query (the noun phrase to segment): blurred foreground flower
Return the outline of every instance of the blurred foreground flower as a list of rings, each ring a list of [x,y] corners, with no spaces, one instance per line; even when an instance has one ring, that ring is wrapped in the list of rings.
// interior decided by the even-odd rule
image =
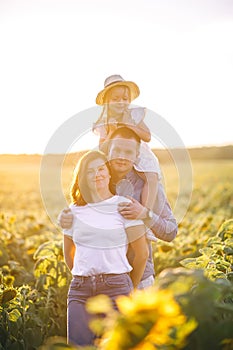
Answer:
[[[109,313],[109,305],[106,309],[106,318],[104,322],[105,326],[103,331],[103,335],[98,345],[101,350],[121,350],[132,349],[139,350],[170,349],[180,349],[184,347],[187,336],[198,326],[194,320],[187,320],[183,314],[179,306],[174,299],[172,293],[165,290],[159,291],[152,287],[145,290],[139,290],[135,291],[129,296],[122,296],[118,298],[116,302],[120,312]]]

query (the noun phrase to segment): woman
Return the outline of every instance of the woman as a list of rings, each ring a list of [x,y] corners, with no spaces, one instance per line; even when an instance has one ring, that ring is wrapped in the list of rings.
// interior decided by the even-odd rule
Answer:
[[[117,209],[119,203],[126,199],[120,196],[114,196],[109,189],[110,174],[105,155],[98,151],[90,151],[81,158],[75,171],[71,188],[72,203],[70,207],[74,217],[72,228],[64,231],[64,255],[66,263],[73,275],[68,295],[68,343],[83,345],[93,344],[94,336],[88,326],[90,318],[85,308],[86,301],[90,297],[100,294],[108,295],[114,303],[117,296],[129,294],[132,289],[137,286],[143,274],[148,256],[148,247],[145,236],[145,228],[141,220],[127,220],[120,215]],[[131,267],[126,256],[128,244],[133,248],[135,256]]]

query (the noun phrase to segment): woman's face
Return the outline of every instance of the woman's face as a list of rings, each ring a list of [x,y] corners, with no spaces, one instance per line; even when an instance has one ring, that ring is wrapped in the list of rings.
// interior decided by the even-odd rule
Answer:
[[[90,190],[98,192],[109,187],[110,176],[108,168],[105,163],[103,159],[99,158],[93,160],[88,163],[86,171],[86,175],[87,185]]]
[[[121,117],[123,114],[125,109],[127,109],[130,103],[130,93],[128,88],[123,86],[116,86],[118,87],[114,87],[107,93],[106,98],[108,105],[108,112],[110,116],[115,117]]]

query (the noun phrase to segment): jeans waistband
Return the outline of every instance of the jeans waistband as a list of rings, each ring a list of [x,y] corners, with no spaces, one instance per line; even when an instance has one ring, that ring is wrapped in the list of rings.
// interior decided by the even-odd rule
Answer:
[[[77,275],[73,275],[73,278],[78,278],[84,280],[82,281],[87,281],[89,280],[94,281],[92,280],[98,281],[96,280],[103,281],[105,278],[117,276],[129,275],[129,273],[114,274],[112,273],[110,274],[100,274],[88,276]]]

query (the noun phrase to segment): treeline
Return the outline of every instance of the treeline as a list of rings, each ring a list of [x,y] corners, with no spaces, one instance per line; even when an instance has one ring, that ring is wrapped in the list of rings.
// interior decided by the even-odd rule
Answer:
[[[182,160],[187,152],[192,160],[233,160],[233,145],[229,145],[225,146],[220,146],[200,147],[181,149],[183,148],[163,149],[153,149],[153,151],[157,156],[162,163],[168,162],[172,158],[178,159]],[[20,163],[37,164],[41,162],[42,155],[36,154],[0,154],[0,163],[9,164]],[[70,159],[77,159],[87,151],[80,151],[82,152],[68,154],[65,156],[66,162]],[[64,158],[64,155],[51,155],[54,157],[54,161],[56,164],[56,159]]]
[[[204,147],[188,148],[186,150],[189,154],[191,160],[225,160],[230,159],[228,160],[233,160],[233,145],[230,145],[226,146],[217,147],[219,146]],[[160,161],[161,162],[167,162],[170,158],[175,156],[175,159],[183,159],[185,155],[184,153],[184,149],[172,149],[168,150],[162,149],[153,149],[154,153],[156,154]]]

